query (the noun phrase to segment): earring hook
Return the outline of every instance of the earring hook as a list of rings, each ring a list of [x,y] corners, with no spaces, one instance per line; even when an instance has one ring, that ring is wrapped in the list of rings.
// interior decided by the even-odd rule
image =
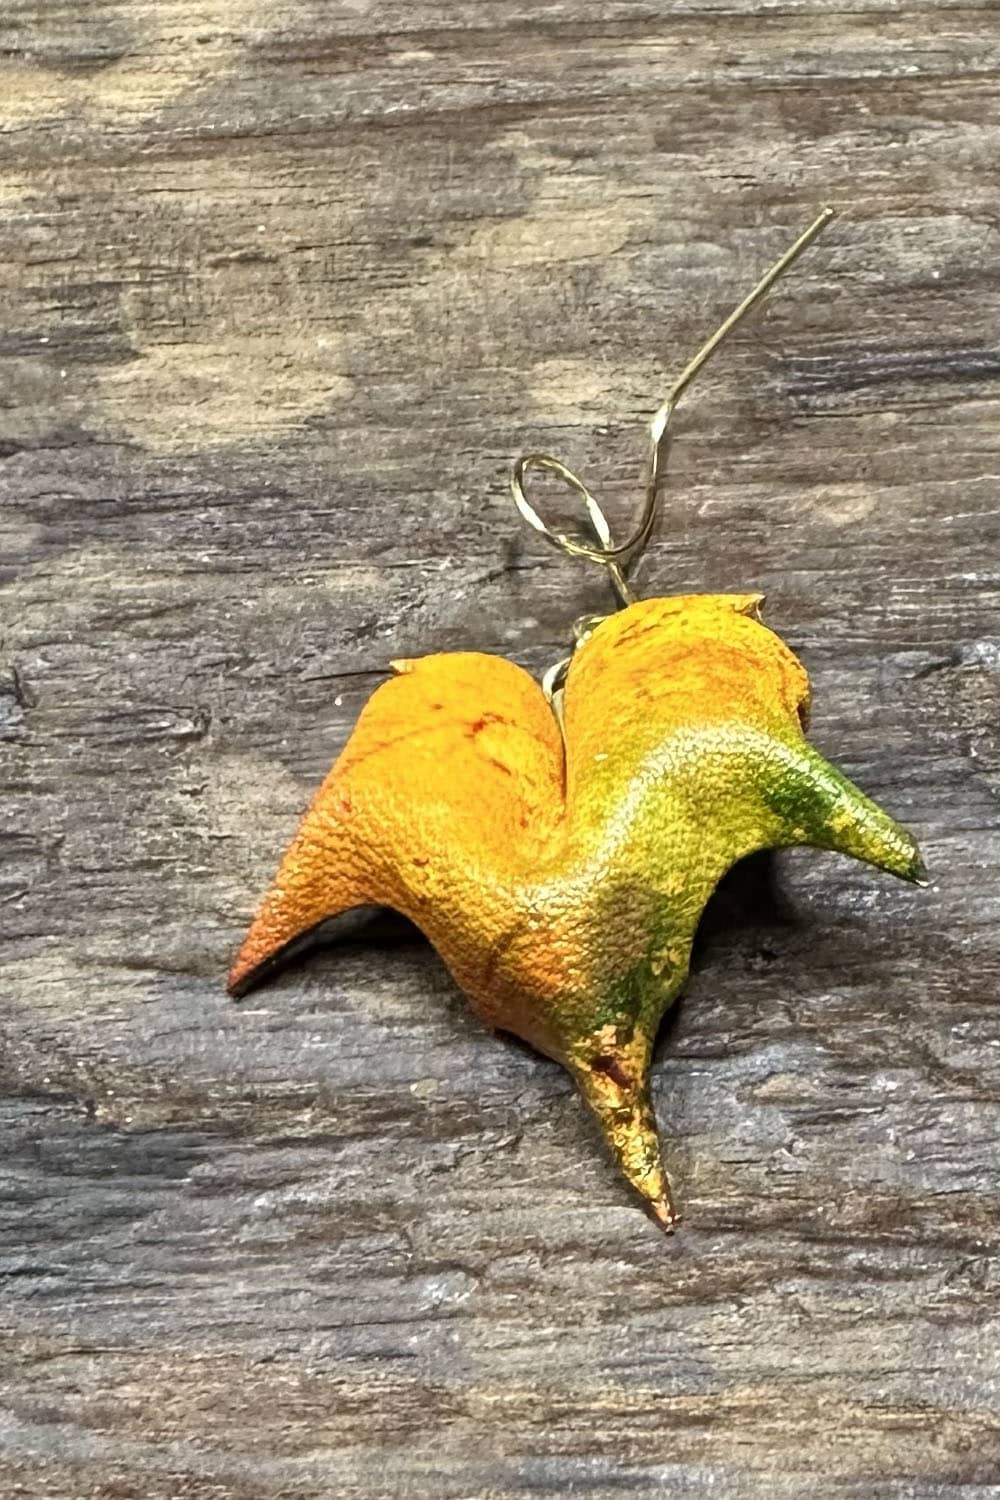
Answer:
[[[676,408],[692,381],[740,321],[763,299],[774,284],[802,254],[834,216],[834,210],[827,206],[760,280],[688,362],[649,422],[650,441],[645,473],[644,499],[638,522],[630,535],[621,543],[614,543],[606,516],[588,488],[564,463],[549,455],[533,453],[519,457],[513,465],[510,482],[512,497],[521,517],[546,540],[566,554],[604,566],[621,605],[633,604],[637,598],[627,579],[627,571],[645,549],[655,527],[661,485],[665,476],[670,423]],[[553,473],[582,499],[597,543],[552,530],[527,498],[524,485],[528,472]],[[563,661],[547,673],[543,684],[550,695],[557,690],[557,677],[566,667]]]

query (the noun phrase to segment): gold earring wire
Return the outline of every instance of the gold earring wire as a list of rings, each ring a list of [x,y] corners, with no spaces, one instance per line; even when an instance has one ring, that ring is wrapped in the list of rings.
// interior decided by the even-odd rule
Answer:
[[[591,492],[565,464],[550,455],[532,453],[516,459],[509,482],[514,502],[523,519],[544,538],[569,556],[583,558],[605,567],[621,604],[628,605],[637,599],[627,579],[627,570],[647,546],[657,519],[660,488],[665,476],[670,423],[675,410],[692,381],[731,332],[758,303],[834,217],[834,210],[828,206],[767,272],[689,361],[652,417],[642,510],[636,528],[623,542],[614,544],[605,514]],[[552,531],[526,497],[524,486],[526,475],[533,470],[554,473],[582,499],[597,542]],[[566,666],[563,661],[545,675],[546,690],[555,691],[556,674]]]

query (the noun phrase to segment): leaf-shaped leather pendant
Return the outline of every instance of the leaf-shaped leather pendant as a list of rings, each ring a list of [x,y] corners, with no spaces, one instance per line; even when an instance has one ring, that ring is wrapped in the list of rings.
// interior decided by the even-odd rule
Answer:
[[[922,882],[925,871],[914,840],[815,751],[804,737],[810,691],[805,671],[788,647],[759,621],[760,595],[692,596],[635,601],[626,572],[652,533],[672,411],[702,364],[832,216],[828,209],[806,230],[689,363],[652,419],[645,506],[629,541],[614,545],[603,513],[585,486],[556,459],[534,454],[516,464],[511,487],[524,519],[564,551],[602,564],[627,608],[597,623],[580,621],[576,655],[550,672],[542,685],[506,659],[475,653],[442,654],[394,664],[398,675],[375,692],[290,846],[229,976],[230,990],[241,995],[300,937],[330,917],[372,904],[396,908],[422,928],[484,1020],[522,1037],[569,1068],[626,1177],[665,1228],[676,1222],[649,1095],[650,1058],[660,1019],[685,982],[695,930],[709,895],[731,864],[758,849],[805,844],[849,854],[910,881]],[[552,472],[585,501],[594,541],[553,534],[527,500],[521,482],[530,468]]]
[[[651,1053],[660,1019],[685,982],[694,932],[706,901],[728,867],[756,849],[805,844],[847,853],[910,881],[924,879],[922,860],[913,839],[813,749],[803,735],[809,694],[806,672],[787,646],[756,618],[760,595],[676,597],[639,602],[602,622],[572,658],[564,692],[565,749],[554,714],[533,677],[500,657],[448,653],[395,664],[399,675],[376,690],[290,846],[229,976],[232,993],[240,994],[281,950],[321,921],[360,905],[396,907],[422,929],[485,1021],[519,1035],[567,1066],[596,1116],[622,1172],[666,1227],[675,1220],[648,1091]],[[614,734],[608,735],[608,705],[614,705]]]

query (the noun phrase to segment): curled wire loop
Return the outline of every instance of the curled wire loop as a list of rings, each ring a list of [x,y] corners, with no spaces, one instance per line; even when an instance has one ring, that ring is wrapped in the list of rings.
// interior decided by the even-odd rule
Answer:
[[[563,462],[549,455],[533,453],[516,459],[509,484],[517,511],[532,528],[565,554],[604,566],[623,606],[637,600],[626,575],[629,568],[643,553],[656,525],[660,490],[666,474],[670,424],[676,408],[695,376],[744,316],[759,303],[789,266],[803,253],[835,214],[828,206],[821,213],[762,278],[690,360],[651,419],[649,430],[650,439],[645,471],[643,503],[638,522],[628,537],[617,543],[613,541],[607,518],[590,490]],[[529,473],[541,471],[557,476],[582,500],[595,540],[552,530],[527,498],[524,481]]]
[[[629,559],[626,555],[619,561],[620,550],[613,542],[607,518],[593,495],[576,475],[559,460],[545,454],[529,454],[518,458],[513,466],[511,488],[514,502],[519,512],[529,525],[566,554],[598,563],[607,568],[610,580],[622,604],[634,603],[636,597],[629,584],[625,572]],[[552,531],[528,500],[524,488],[524,477],[531,470],[553,473],[581,498],[597,542],[589,543],[581,538]],[[655,504],[650,514],[650,533],[655,519]]]

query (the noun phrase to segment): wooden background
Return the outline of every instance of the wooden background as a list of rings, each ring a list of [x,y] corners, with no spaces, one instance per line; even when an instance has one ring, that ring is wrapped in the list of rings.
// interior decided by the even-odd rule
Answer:
[[[981,1498],[1000,1495],[1000,900],[1000,14],[992,3],[658,0],[412,0],[6,0],[0,18],[0,388],[2,1103],[0,1463],[3,1497],[502,1500],[523,1495]],[[770,621],[803,654],[815,682],[814,739],[921,838],[935,881],[920,893],[831,856],[802,852],[743,872],[707,921],[697,970],[656,1064],[656,1101],[687,1225],[672,1242],[654,1230],[615,1175],[561,1070],[476,1023],[430,950],[398,928],[302,964],[237,1008],[221,990],[229,957],[303,807],[391,656],[463,646],[504,653],[539,671],[561,652],[573,617],[606,604],[603,584],[519,531],[504,488],[510,458],[526,447],[553,450],[588,476],[621,530],[635,512],[644,423],[672,372],[826,200],[842,215],[699,385],[680,418],[665,519],[639,576],[643,591],[766,589]]]

